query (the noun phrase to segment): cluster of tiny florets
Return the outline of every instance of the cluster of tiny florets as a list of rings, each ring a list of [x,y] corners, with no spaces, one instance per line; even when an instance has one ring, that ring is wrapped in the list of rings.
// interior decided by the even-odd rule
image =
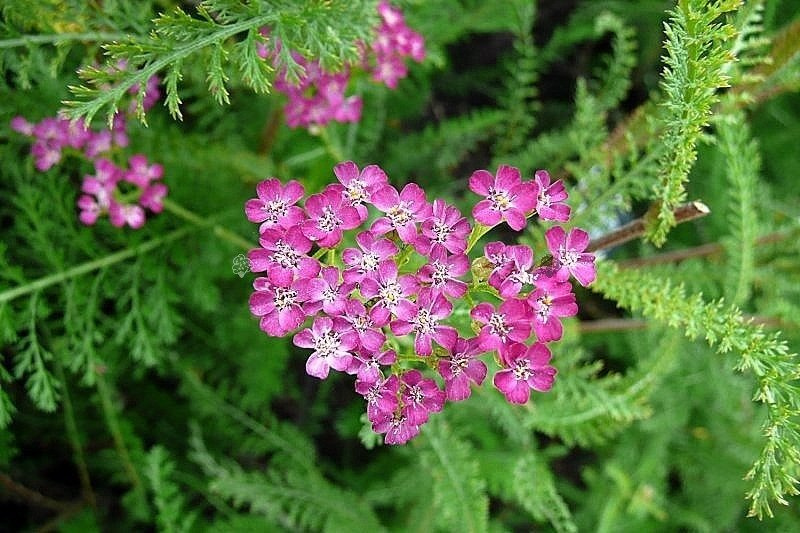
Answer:
[[[77,202],[79,220],[86,225],[93,225],[102,216],[108,216],[112,226],[138,228],[144,224],[147,210],[153,213],[160,213],[164,207],[162,202],[168,191],[167,186],[160,182],[163,172],[162,165],[155,163],[150,163],[144,154],[130,155],[124,163],[114,163],[115,159],[125,159],[123,151],[129,144],[127,128],[128,116],[135,113],[136,102],[132,101],[126,114],[118,113],[113,117],[110,129],[92,129],[81,119],[71,121],[61,116],[44,118],[39,123],[32,123],[20,115],[11,120],[12,129],[33,139],[31,150],[37,169],[44,172],[61,163],[65,155],[73,155],[92,164],[93,170],[83,177],[80,195]],[[147,81],[145,94],[142,104],[145,110],[153,106],[160,96],[158,77],[153,76]],[[130,93],[136,93],[139,87],[133,87]],[[115,68],[124,68],[123,63]]]
[[[569,278],[573,277],[583,286],[595,279],[594,256],[585,252],[589,236],[577,227],[567,232],[556,224],[545,233],[550,255],[537,265],[531,247],[494,242],[486,244],[481,255],[471,262],[467,254],[488,228],[504,221],[519,231],[531,216],[564,223],[571,215],[562,181],[551,182],[548,172],[538,171],[532,181],[523,181],[517,168],[502,165],[494,175],[482,169],[471,176],[468,187],[482,198],[472,210],[473,225],[457,208],[438,198],[430,203],[421,187],[411,182],[398,191],[377,164],[361,169],[349,160],[333,168],[337,182],[307,197],[301,183],[270,178],[257,185],[257,198],[246,201],[245,212],[249,221],[259,224],[260,247],[248,253],[251,271],[263,274],[255,280],[249,310],[260,319],[260,328],[272,337],[293,334],[294,345],[312,350],[305,367],[308,374],[324,380],[332,370],[355,375],[355,390],[366,399],[368,420],[388,444],[402,444],[416,435],[431,413],[441,410],[446,401],[459,401],[470,397],[472,385],[482,385],[489,368],[478,356],[491,352],[499,368],[492,381],[511,403],[526,403],[532,390],[549,391],[556,374],[548,344],[563,337],[561,319],[579,311]],[[464,335],[451,324],[457,306],[469,306],[473,335]]]
[[[347,95],[348,84],[355,70],[364,70],[372,80],[385,85],[393,89],[397,87],[398,81],[407,75],[406,57],[421,63],[425,56],[424,38],[408,26],[401,11],[383,0],[377,6],[382,23],[375,29],[375,38],[370,44],[360,43],[361,59],[356,65],[348,65],[337,73],[326,72],[318,61],[307,59],[295,51],[291,52],[292,58],[304,71],[298,80],[290,80],[285,69],[279,69],[275,82],[275,88],[287,96],[288,101],[284,109],[287,126],[304,127],[323,126],[333,121],[344,123],[360,121],[363,103],[359,95]],[[259,48],[259,55],[268,60],[275,60],[282,45],[276,41],[274,51],[270,52],[264,45]],[[269,30],[265,28],[261,33],[269,37]]]

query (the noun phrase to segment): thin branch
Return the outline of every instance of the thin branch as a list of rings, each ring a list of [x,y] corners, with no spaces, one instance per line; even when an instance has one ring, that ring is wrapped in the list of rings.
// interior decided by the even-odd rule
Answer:
[[[578,325],[578,331],[583,334],[614,332],[646,329],[650,323],[646,320],[627,318],[607,318],[603,319],[580,321]],[[746,323],[749,322],[756,325],[762,325],[766,327],[783,328],[793,325],[779,318],[766,316],[754,315],[744,315],[741,320]]]
[[[46,496],[15,481],[4,472],[0,472],[0,486],[4,487],[11,494],[15,495],[20,499],[34,506],[60,512],[75,507],[76,502],[64,502],[56,500]],[[83,504],[79,501],[78,504]]]
[[[593,252],[599,250],[616,246],[640,237],[645,234],[645,217],[640,217],[605,235],[591,241],[587,249],[588,252]],[[710,209],[704,203],[697,201],[693,201],[676,207],[673,212],[675,217],[676,224],[689,221],[710,214]]]
[[[71,41],[77,41],[88,42],[101,41],[105,42],[132,38],[129,34],[120,33],[86,32],[88,33],[66,33],[42,35],[25,35],[15,38],[0,40],[0,48],[10,48],[29,45],[27,44],[54,44]]]

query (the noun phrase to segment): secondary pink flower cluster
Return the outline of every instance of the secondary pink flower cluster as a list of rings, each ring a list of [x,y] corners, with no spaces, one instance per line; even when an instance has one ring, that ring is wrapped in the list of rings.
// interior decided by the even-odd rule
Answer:
[[[93,225],[101,215],[108,215],[112,225],[119,227],[127,225],[133,228],[140,228],[145,222],[145,209],[157,214],[163,210],[163,199],[168,191],[166,186],[158,181],[162,177],[163,169],[160,164],[150,164],[145,155],[137,154],[129,157],[126,165],[117,165],[110,159],[129,144],[126,115],[118,113],[114,116],[111,129],[92,129],[81,119],[73,121],[63,117],[48,117],[35,124],[18,115],[11,122],[12,129],[34,139],[31,150],[37,170],[46,171],[61,162],[66,153],[92,162],[94,173],[84,176],[81,188],[83,194],[78,198],[77,205],[80,210],[79,220],[87,225]],[[152,107],[160,96],[157,77],[151,77],[147,83],[143,105],[146,110]],[[136,103],[132,101],[127,111],[129,115],[135,112]],[[131,89],[132,95],[137,91],[136,87]]]
[[[305,71],[298,82],[288,81],[285,69],[278,72],[274,87],[288,96],[288,102],[285,107],[286,123],[291,127],[323,126],[332,121],[346,123],[360,120],[363,102],[360,96],[346,94],[353,67],[349,65],[337,73],[325,72],[317,61],[308,60],[296,52],[292,52],[292,57]],[[383,0],[377,5],[381,23],[376,30],[376,38],[369,44],[361,43],[362,55],[360,66],[372,79],[393,89],[397,87],[398,81],[407,75],[405,58],[410,57],[420,63],[425,57],[424,37],[407,27],[401,11]],[[270,54],[263,46],[258,53],[265,58],[275,58],[277,54]]]
[[[473,209],[474,226],[457,208],[437,198],[431,204],[418,184],[410,183],[399,190],[391,185],[385,172],[375,164],[361,169],[349,160],[333,168],[338,182],[306,198],[303,206],[297,205],[306,193],[297,180],[284,184],[272,177],[257,185],[257,197],[245,203],[246,218],[260,225],[260,247],[249,252],[251,271],[264,274],[256,279],[249,304],[263,331],[274,337],[294,333],[294,345],[312,350],[305,367],[308,374],[324,380],[332,369],[356,376],[355,388],[367,401],[367,414],[374,430],[389,444],[401,444],[416,436],[431,414],[441,410],[445,402],[468,399],[472,384],[482,385],[489,368],[478,356],[491,352],[499,368],[492,381],[511,403],[527,403],[531,389],[544,392],[551,388],[556,373],[547,344],[562,337],[561,318],[575,315],[578,310],[569,277],[586,286],[595,279],[594,256],[585,252],[589,235],[577,228],[567,232],[557,224],[545,232],[550,254],[536,265],[531,247],[490,241],[472,265],[467,255],[480,236],[504,220],[518,231],[534,213],[544,220],[566,222],[570,214],[564,185],[540,170],[532,181],[523,182],[518,169],[502,165],[495,176],[480,169],[469,180],[471,190],[484,198]],[[467,306],[472,324],[457,324],[454,313],[456,306]],[[377,215],[370,217],[370,205]]]

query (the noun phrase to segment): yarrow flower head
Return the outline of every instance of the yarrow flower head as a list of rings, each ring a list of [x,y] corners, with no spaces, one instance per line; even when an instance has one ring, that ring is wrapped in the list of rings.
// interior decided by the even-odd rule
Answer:
[[[540,262],[531,246],[492,241],[470,265],[469,255],[490,227],[505,221],[516,230],[541,209],[540,219],[560,221],[569,216],[565,188],[540,170],[533,181],[522,181],[519,170],[502,165],[495,176],[481,170],[472,175],[470,187],[483,197],[473,209],[478,223],[473,226],[455,207],[438,198],[429,204],[424,190],[411,182],[398,191],[377,164],[361,168],[347,160],[333,167],[336,182],[307,197],[297,181],[283,185],[274,177],[257,184],[258,198],[246,202],[245,215],[260,228],[259,247],[247,254],[252,272],[267,273],[255,280],[249,307],[268,336],[294,335],[294,345],[311,350],[305,369],[313,378],[326,379],[333,371],[354,376],[356,392],[365,398],[368,423],[389,444],[402,444],[415,437],[433,414],[441,410],[447,402],[462,401],[493,372],[492,384],[513,404],[529,402],[532,391],[546,392],[553,386],[556,373],[549,345],[563,336],[562,319],[578,314],[578,306],[569,278],[586,285],[595,279],[594,256],[585,252],[589,237],[577,227],[567,233],[556,224],[545,233],[551,257],[542,252]],[[103,165],[98,168],[92,186],[99,191],[123,177],[113,166]],[[148,173],[149,166],[137,164],[137,176]]]

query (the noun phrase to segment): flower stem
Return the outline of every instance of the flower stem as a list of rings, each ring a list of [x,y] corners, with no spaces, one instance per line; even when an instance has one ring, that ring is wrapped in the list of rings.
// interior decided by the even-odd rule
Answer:
[[[43,277],[24,285],[0,292],[0,304],[45,288],[50,286],[131,258],[149,251],[169,242],[176,240],[190,233],[195,228],[181,228],[158,238],[146,242],[134,247],[125,249],[94,260],[83,263],[62,272]]]
[[[232,243],[243,249],[248,250],[252,249],[254,246],[244,238],[218,225],[212,223],[207,219],[187,209],[171,200],[165,198],[163,201],[164,208],[171,213],[189,222],[198,226],[205,227],[211,225],[213,233],[222,239]]]
[[[591,241],[586,251],[591,252],[619,245],[644,235],[646,223],[645,217],[640,217],[605,235]],[[706,205],[698,201],[694,201],[679,206],[674,209],[674,213],[676,224],[684,222],[708,215],[711,211]]]
[[[482,236],[486,234],[494,226],[485,226],[481,224],[476,223],[471,232],[468,238],[467,245],[465,252],[467,255]]]
[[[319,136],[323,143],[327,152],[335,161],[344,161],[345,159],[343,155],[339,146],[334,144],[333,140],[329,134],[327,128],[320,128],[319,132]]]

